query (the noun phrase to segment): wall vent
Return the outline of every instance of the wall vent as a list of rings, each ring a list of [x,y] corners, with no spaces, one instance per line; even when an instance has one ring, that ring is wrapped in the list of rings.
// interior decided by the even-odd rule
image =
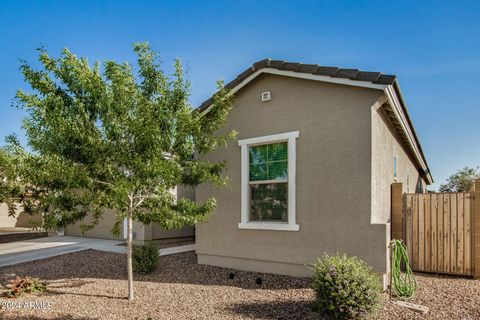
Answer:
[[[266,92],[262,92],[261,97],[261,101],[264,102],[270,101],[272,99],[271,96],[271,92],[269,91],[264,91]]]

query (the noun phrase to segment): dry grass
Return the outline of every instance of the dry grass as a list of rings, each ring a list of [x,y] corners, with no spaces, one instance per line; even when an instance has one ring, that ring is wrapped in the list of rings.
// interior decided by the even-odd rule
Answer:
[[[21,310],[17,309],[0,311],[0,319],[32,319],[175,319],[316,319],[320,318],[310,308],[314,296],[309,279],[235,271],[216,267],[197,265],[194,252],[161,257],[160,267],[155,273],[148,275],[135,275],[135,285],[136,299],[131,302],[126,299],[127,289],[125,259],[125,255],[88,250],[0,269],[0,283],[4,284],[15,275],[30,275],[46,280],[49,285],[49,292],[42,296],[29,296],[10,301],[40,301],[52,303],[52,310]],[[431,307],[431,313],[424,319],[480,319],[480,281],[466,279],[417,275],[421,288],[415,301]],[[387,319],[410,319],[422,317],[412,312],[387,303],[376,318]],[[264,283],[259,286],[254,282],[260,276]],[[235,272],[234,280],[228,279],[229,272]]]

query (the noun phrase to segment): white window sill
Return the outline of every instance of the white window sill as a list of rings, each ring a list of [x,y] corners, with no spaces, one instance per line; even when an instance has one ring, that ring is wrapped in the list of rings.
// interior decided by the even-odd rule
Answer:
[[[278,223],[272,222],[249,222],[245,223],[239,223],[238,226],[239,229],[244,229],[265,230],[289,231],[299,231],[299,225],[297,224]]]

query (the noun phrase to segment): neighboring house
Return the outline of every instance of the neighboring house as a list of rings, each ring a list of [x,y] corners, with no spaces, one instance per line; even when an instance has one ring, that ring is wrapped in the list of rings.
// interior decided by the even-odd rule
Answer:
[[[134,242],[140,242],[154,240],[181,239],[184,238],[186,239],[195,237],[195,231],[193,226],[188,226],[178,229],[165,230],[159,225],[154,223],[147,225],[137,222],[133,223]],[[115,222],[115,217],[114,212],[110,210],[103,214],[102,219],[99,224],[85,234],[86,237],[102,238],[107,239],[126,239],[127,233],[127,225],[125,220],[118,237],[114,236],[111,231]],[[187,198],[194,200],[195,195],[193,188],[185,187],[178,187],[174,190],[171,191],[176,194],[178,199],[183,198]],[[89,221],[87,216],[86,220],[66,227],[64,234],[71,236],[82,236],[80,225]]]
[[[180,239],[194,239],[195,231],[193,226],[188,226],[178,229],[165,230],[160,225],[153,223],[149,225],[144,225],[138,222],[134,222],[133,230],[134,234],[134,241],[140,243],[144,241],[155,240]],[[118,237],[113,235],[111,232],[115,222],[114,211],[110,210],[103,214],[99,224],[92,229],[86,232],[84,236],[88,237],[108,239],[126,239],[127,231],[127,226],[125,221]],[[30,227],[41,224],[41,215],[33,217],[24,212],[20,212],[14,217],[8,215],[8,210],[6,204],[0,203],[0,228],[26,227]],[[73,236],[82,236],[80,225],[89,222],[88,215],[84,220],[73,225],[67,225],[64,231],[64,235]],[[194,200],[195,195],[193,188],[185,187],[179,187],[171,191],[176,194],[177,198],[188,198]]]
[[[432,178],[395,76],[378,73],[266,59],[256,63],[227,85],[236,98],[224,131],[238,131],[238,140],[207,155],[206,159],[214,161],[227,160],[226,174],[230,180],[229,187],[223,188],[207,185],[196,188],[196,200],[201,202],[213,195],[217,200],[217,210],[208,222],[196,225],[196,249],[199,263],[252,271],[302,276],[312,274],[307,266],[324,253],[344,252],[362,258],[381,275],[388,271],[388,244],[390,240],[390,187],[393,182],[402,182],[410,192],[425,191]],[[200,106],[201,113],[209,113],[211,99]]]
[[[37,226],[41,223],[41,215],[31,216],[24,212],[22,212],[14,216],[9,216],[8,206],[4,203],[0,203],[0,228],[14,228],[18,227],[23,228],[28,228],[32,227]]]

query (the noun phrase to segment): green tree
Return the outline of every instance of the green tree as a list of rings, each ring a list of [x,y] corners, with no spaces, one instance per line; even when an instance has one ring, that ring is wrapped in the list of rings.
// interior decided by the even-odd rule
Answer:
[[[473,184],[473,180],[480,178],[480,172],[478,167],[476,168],[465,167],[459,170],[454,174],[447,179],[447,183],[440,185],[439,190],[441,192],[464,192],[470,190]]]
[[[216,133],[224,125],[233,100],[220,81],[211,111],[204,116],[189,104],[190,86],[184,75],[180,61],[175,62],[173,75],[167,75],[162,70],[158,55],[147,43],[134,44],[134,51],[137,55],[137,65],[108,61],[92,65],[84,58],[78,58],[65,48],[59,58],[52,57],[43,49],[39,50],[40,71],[23,62],[20,70],[33,90],[16,92],[17,105],[27,111],[23,124],[28,142],[28,149],[22,148],[16,139],[10,137],[8,147],[3,149],[4,163],[9,164],[16,161],[21,164],[16,176],[8,179],[12,185],[28,186],[30,211],[43,213],[45,228],[57,228],[80,221],[90,214],[93,222],[81,225],[85,232],[98,223],[106,209],[114,209],[117,220],[111,231],[117,235],[124,218],[128,222],[127,246],[128,298],[133,300],[132,247],[132,225],[134,220],[145,224],[156,223],[167,229],[205,221],[217,205],[213,197],[200,205],[188,199],[177,200],[170,191],[177,186],[196,186],[203,183],[224,184],[228,178],[221,175],[226,163],[201,161],[201,156],[225,144],[235,136],[235,132]]]
[[[2,148],[0,151],[0,203],[5,203],[7,206],[9,215],[14,215],[16,212],[16,205],[21,201],[20,198],[24,193],[15,177],[18,176],[18,164],[12,154],[10,148]]]

